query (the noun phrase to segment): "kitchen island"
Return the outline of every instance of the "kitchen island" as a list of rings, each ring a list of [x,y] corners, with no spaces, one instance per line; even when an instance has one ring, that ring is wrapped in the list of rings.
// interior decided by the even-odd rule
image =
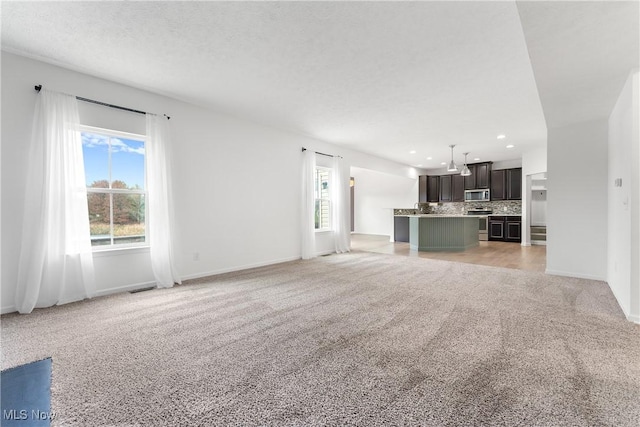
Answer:
[[[477,217],[461,215],[431,214],[424,214],[422,215],[406,215],[409,219],[409,241],[411,250],[428,251],[461,251],[479,245],[478,240],[478,221]]]

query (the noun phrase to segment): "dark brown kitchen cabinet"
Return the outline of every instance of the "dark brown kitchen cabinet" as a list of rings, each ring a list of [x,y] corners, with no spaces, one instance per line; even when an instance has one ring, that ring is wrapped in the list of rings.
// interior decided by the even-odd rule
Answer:
[[[439,186],[440,176],[427,176],[427,202],[439,202],[440,199],[439,194],[440,189]]]
[[[506,217],[505,224],[505,241],[517,242],[521,242],[521,217]]]
[[[452,202],[452,175],[444,175],[440,177],[440,191],[439,202]]]
[[[521,216],[489,216],[489,235],[488,237],[490,241],[498,241],[521,242]]]
[[[451,202],[464,202],[464,176],[458,175],[452,175],[452,195]]]
[[[440,202],[440,189],[439,176],[434,176],[420,175],[419,178],[419,195],[418,200],[420,203],[435,202]]]
[[[498,216],[490,216],[489,219],[489,226],[488,239],[491,241],[497,241],[495,240],[503,241],[505,236],[504,227],[505,224],[504,217]]]
[[[490,196],[492,201],[500,201],[506,199],[506,188],[505,177],[506,175],[505,170],[493,170],[491,173],[491,191]]]
[[[464,177],[464,189],[467,190],[471,190],[476,189],[476,165],[472,164],[468,165],[467,165],[471,173],[471,175],[467,176]]]
[[[491,172],[491,200],[497,201],[502,200],[521,200],[522,172],[522,168],[512,168],[514,169],[495,170]]]
[[[480,163],[475,165],[476,177],[476,189],[488,189],[490,186],[490,181],[491,165],[490,161],[485,163]]]
[[[482,189],[486,189],[490,188],[491,178],[492,162],[482,162],[484,163],[471,164],[467,165],[472,175],[464,177],[464,186],[465,190]]]
[[[471,176],[462,176],[459,174],[454,174],[435,176],[437,175],[423,175],[419,176],[419,197],[418,199],[420,203],[449,202],[464,202],[464,191],[468,189],[485,189],[484,185],[490,181],[491,161],[485,163],[473,164],[468,166],[472,174]],[[477,183],[478,183],[484,187],[478,187]]]
[[[522,176],[522,168],[515,168],[506,170],[506,194],[508,200],[521,200]]]
[[[458,174],[454,174],[450,175],[441,175],[439,178],[439,202],[464,202],[464,177]]]
[[[419,196],[418,201],[421,203],[426,203],[427,201],[427,177],[426,175],[422,175],[420,176],[419,177]]]

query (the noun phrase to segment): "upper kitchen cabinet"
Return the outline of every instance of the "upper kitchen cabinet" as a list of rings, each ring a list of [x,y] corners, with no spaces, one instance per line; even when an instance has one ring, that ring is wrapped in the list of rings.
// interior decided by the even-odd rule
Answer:
[[[491,176],[492,162],[485,162],[483,163],[469,164],[468,167],[472,175],[464,177],[464,190],[482,189],[486,189],[490,188]]]
[[[452,193],[451,202],[464,202],[464,178],[466,177],[457,174],[452,176]]]
[[[465,190],[469,190],[476,189],[476,165],[470,164],[471,165],[467,165],[471,173],[471,175],[467,176],[464,177],[464,188]]]
[[[452,175],[441,175],[440,178],[440,193],[439,202],[452,202]]]
[[[426,175],[422,175],[420,176],[419,177],[419,196],[418,201],[421,203],[426,203],[427,201],[427,177]]]
[[[514,168],[512,169],[496,170],[491,172],[491,199],[496,201],[503,200],[521,200],[522,172],[522,168]]]
[[[420,203],[435,202],[440,202],[440,185],[439,176],[434,176],[420,175],[419,178],[419,196],[418,200]]]
[[[507,200],[521,200],[522,196],[522,168],[515,168],[513,169],[507,169],[506,176],[506,184]]]
[[[439,202],[440,197],[439,193],[440,187],[439,189],[440,176],[427,176],[427,202]]]
[[[505,178],[506,174],[504,169],[502,170],[493,170],[491,173],[491,193],[490,195],[492,200],[498,201],[506,199],[506,187]]]

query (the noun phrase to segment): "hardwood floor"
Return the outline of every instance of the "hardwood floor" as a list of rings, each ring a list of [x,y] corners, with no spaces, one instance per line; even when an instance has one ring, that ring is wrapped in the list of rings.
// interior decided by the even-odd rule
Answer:
[[[426,252],[411,250],[408,243],[397,243],[389,242],[389,236],[358,234],[351,234],[351,245],[352,249],[379,253],[435,259],[516,269],[522,270],[544,272],[546,267],[546,246],[522,246],[517,243],[490,241],[481,241],[478,247],[473,248],[460,252]]]

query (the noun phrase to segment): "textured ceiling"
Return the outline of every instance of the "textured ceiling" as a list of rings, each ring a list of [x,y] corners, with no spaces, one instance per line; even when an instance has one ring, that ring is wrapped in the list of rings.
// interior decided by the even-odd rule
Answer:
[[[548,127],[557,127],[572,123],[609,116],[631,69],[639,68],[640,42],[640,1],[609,1],[605,2],[517,2],[537,84]]]
[[[2,2],[2,49],[156,92],[408,164],[434,168],[450,157],[449,144],[456,144],[456,160],[461,161],[463,151],[471,152],[469,157],[495,161],[515,158],[546,140],[545,114],[550,124],[610,111],[634,58],[628,61],[629,35],[623,32],[636,25],[626,15],[637,2],[618,7],[616,13],[608,13],[607,5],[572,16],[572,4],[492,2]],[[593,58],[611,51],[610,41],[622,41],[603,73],[581,70],[581,64],[592,65]],[[594,90],[587,106],[582,105],[584,86]],[[585,42],[586,35],[601,40],[592,46]],[[496,140],[497,134],[507,134],[506,140]],[[557,68],[558,55],[566,66]],[[513,150],[504,149],[507,143],[517,146]],[[581,112],[568,113],[579,104]],[[591,26],[603,34],[590,34]],[[582,50],[574,61],[576,47]]]

